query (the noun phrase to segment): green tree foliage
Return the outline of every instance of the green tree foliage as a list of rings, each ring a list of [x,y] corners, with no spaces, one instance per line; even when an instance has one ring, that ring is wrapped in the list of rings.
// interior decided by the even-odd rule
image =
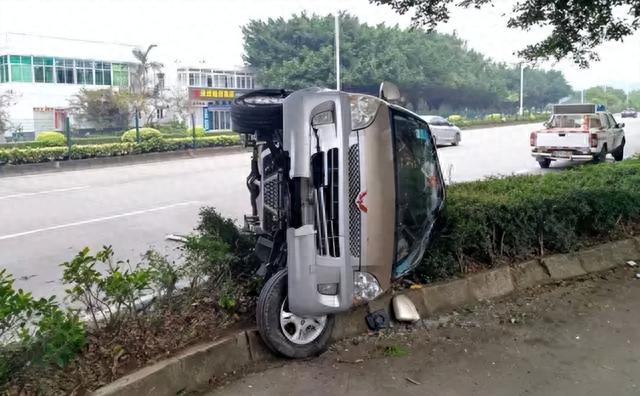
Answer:
[[[634,90],[628,93],[628,103],[629,107],[632,107],[636,109],[636,110],[640,109],[640,90]]]
[[[604,104],[606,105],[609,111],[617,112],[622,110],[626,105],[627,96],[624,90],[611,87],[606,87],[598,86],[596,87],[591,87],[585,91],[585,101],[589,103]]]
[[[353,91],[375,93],[381,81],[388,80],[398,84],[412,107],[417,110],[432,109],[494,109],[502,111],[515,111],[519,100],[520,68],[491,61],[478,52],[468,49],[464,41],[453,35],[446,35],[417,29],[409,30],[382,25],[372,26],[362,23],[354,16],[342,13],[341,20],[341,78],[344,88]],[[264,21],[254,20],[243,28],[246,63],[257,70],[262,85],[295,89],[310,86],[335,86],[333,16],[309,16],[303,13],[286,20],[281,18]],[[525,99],[527,106],[541,107],[570,94],[571,89],[560,72],[526,68],[525,75],[526,86]]]
[[[549,35],[541,41],[525,47],[519,54],[529,61],[553,59],[557,60],[571,56],[575,62],[583,67],[588,66],[589,62],[599,59],[593,48],[604,42],[612,40],[620,41],[640,27],[640,0],[528,0],[515,3],[512,14],[507,21],[507,27],[529,30],[533,27],[551,28]],[[400,14],[412,13],[415,26],[425,26],[432,30],[439,23],[448,22],[451,5],[467,8],[472,6],[477,8],[494,3],[494,0],[463,0],[454,2],[450,0],[369,0],[373,3],[389,5]]]
[[[128,93],[114,90],[110,88],[95,90],[91,90],[82,88],[70,101],[71,108],[77,113],[78,117],[93,124],[99,129],[107,129],[112,128],[123,129],[127,127],[131,118],[130,105],[130,96]]]

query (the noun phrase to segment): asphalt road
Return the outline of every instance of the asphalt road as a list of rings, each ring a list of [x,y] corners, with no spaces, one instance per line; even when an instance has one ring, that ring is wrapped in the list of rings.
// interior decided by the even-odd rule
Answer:
[[[175,243],[164,240],[167,234],[185,234],[191,232],[196,223],[199,208],[208,205],[216,207],[225,215],[240,220],[250,209],[245,179],[249,171],[249,153],[242,153],[145,164],[0,178],[0,268],[5,268],[17,278],[16,284],[40,296],[61,295],[63,290],[58,281],[61,275],[59,264],[70,259],[86,245],[95,250],[104,245],[113,245],[117,259],[129,259],[134,265],[150,246],[174,258],[178,255]],[[491,175],[533,173],[542,172],[529,153],[529,133],[540,125],[531,124],[464,131],[462,143],[459,147],[443,147],[439,151],[442,168],[448,180],[455,182],[479,179]],[[627,155],[640,152],[640,120],[626,120]],[[574,165],[567,162],[554,164],[547,172],[555,172]]]

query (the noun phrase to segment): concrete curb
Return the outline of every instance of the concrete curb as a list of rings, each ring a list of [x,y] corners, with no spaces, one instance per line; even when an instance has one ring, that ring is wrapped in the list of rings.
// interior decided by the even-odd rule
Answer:
[[[436,313],[485,300],[506,296],[514,291],[590,273],[603,271],[625,263],[629,260],[640,260],[640,237],[608,243],[572,254],[561,254],[489,270],[463,278],[407,290],[401,292],[413,301],[422,318],[427,317]],[[220,340],[192,347],[176,356],[141,369],[93,392],[97,396],[139,396],[144,395],[167,396],[204,387],[228,373],[242,369],[254,363],[277,359],[266,347],[254,328]],[[363,317],[369,312],[383,308],[391,312],[390,304],[393,295],[389,292],[367,306],[361,306],[337,316],[332,340],[336,340],[361,334],[368,330]]]
[[[226,146],[222,147],[213,147],[154,153],[140,154],[133,154],[121,156],[93,158],[87,159],[45,162],[34,164],[12,165],[0,165],[0,177],[18,176],[43,173],[79,170],[137,164],[152,163],[175,159],[185,159],[237,153],[246,152],[247,148],[240,146]]]

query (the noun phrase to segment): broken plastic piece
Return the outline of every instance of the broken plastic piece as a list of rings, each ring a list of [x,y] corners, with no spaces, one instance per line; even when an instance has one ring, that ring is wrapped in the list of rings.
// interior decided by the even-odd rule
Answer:
[[[376,311],[371,313],[366,316],[366,321],[369,328],[374,331],[379,331],[377,330],[388,328],[390,320],[387,312],[383,309]]]
[[[415,306],[411,300],[405,295],[400,294],[394,297],[392,303],[394,313],[396,320],[403,322],[415,322],[420,320],[420,316]]]
[[[632,267],[638,266],[637,265],[637,263],[635,261],[631,260],[629,261],[627,261],[626,264]]]

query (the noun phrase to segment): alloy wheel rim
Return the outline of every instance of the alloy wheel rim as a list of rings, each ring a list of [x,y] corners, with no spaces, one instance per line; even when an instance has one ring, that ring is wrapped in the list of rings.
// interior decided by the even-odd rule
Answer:
[[[326,325],[327,316],[315,317],[301,317],[296,315],[289,311],[286,297],[281,307],[280,314],[280,326],[284,336],[291,342],[298,345],[305,345],[317,339],[323,331]]]

